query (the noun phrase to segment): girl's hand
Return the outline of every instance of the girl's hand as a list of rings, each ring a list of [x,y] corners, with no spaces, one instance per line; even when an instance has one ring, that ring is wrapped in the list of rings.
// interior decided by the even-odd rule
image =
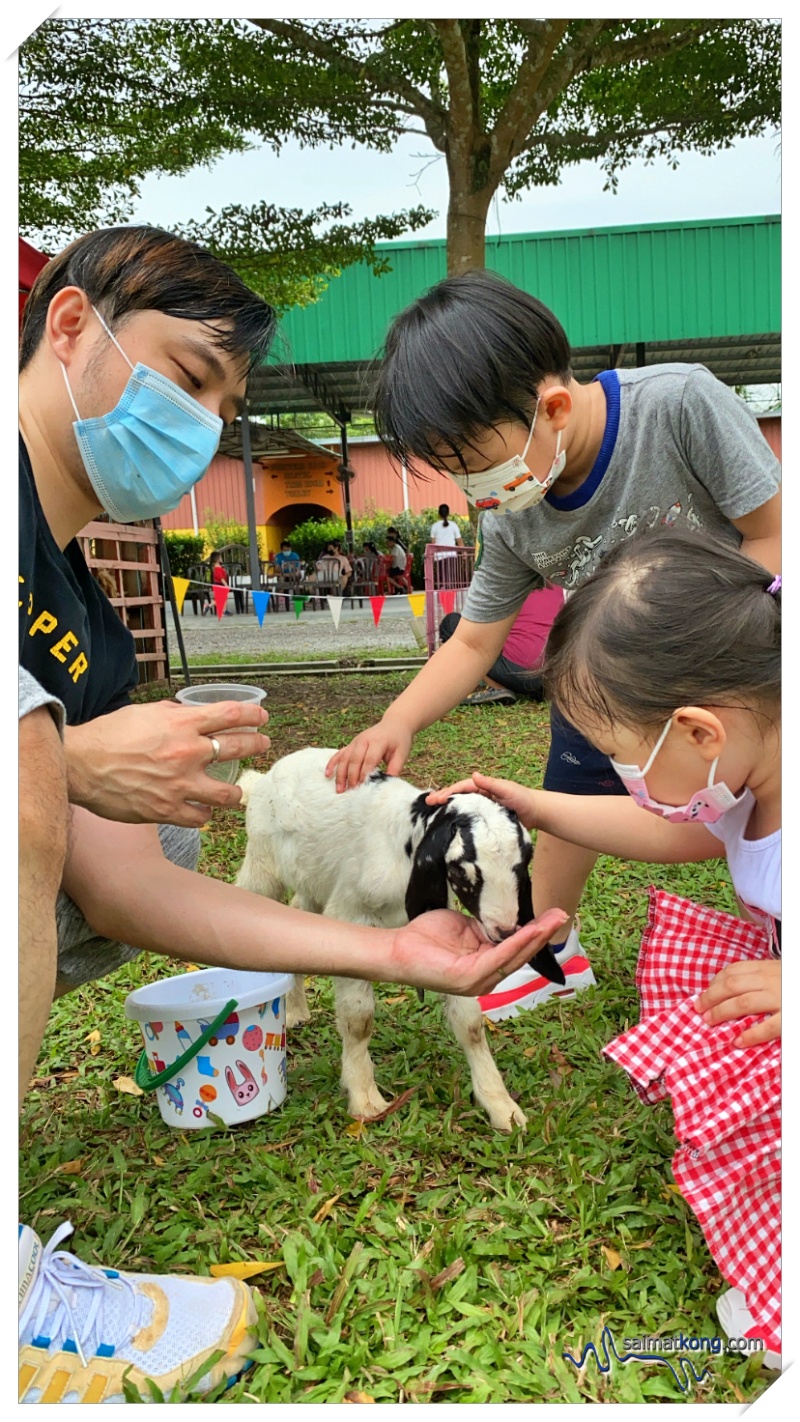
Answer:
[[[492,800],[515,813],[525,828],[529,830],[536,827],[536,792],[509,780],[485,776],[479,772],[474,772],[471,778],[453,784],[443,789],[430,792],[426,798],[426,803],[431,805],[442,804],[454,794],[467,793],[478,793]]]
[[[770,1014],[764,1021],[746,1030],[733,1044],[737,1047],[746,1047],[781,1038],[781,962],[776,960],[744,961],[730,966],[721,971],[696,1001],[696,1006],[707,1026],[758,1013]]]

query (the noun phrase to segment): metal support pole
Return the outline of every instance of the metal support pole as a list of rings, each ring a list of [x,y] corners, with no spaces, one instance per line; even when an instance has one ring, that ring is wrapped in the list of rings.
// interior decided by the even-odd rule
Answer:
[[[242,437],[242,453],[244,465],[245,488],[248,523],[249,545],[250,588],[252,592],[260,589],[260,568],[256,527],[256,516],[253,483],[253,468],[247,403],[245,402],[241,415]]]
[[[350,498],[350,488],[348,454],[347,425],[344,420],[340,425],[341,464],[343,476],[343,492],[346,528],[346,542],[349,554],[354,552],[354,538],[352,522],[352,512]]]
[[[166,546],[159,518],[153,520],[156,531],[162,577],[162,584],[167,593],[172,613],[186,687],[191,684],[191,680],[182,631],[181,621],[176,599]],[[167,670],[169,679],[169,660],[167,655]],[[165,623],[165,646],[167,645]]]

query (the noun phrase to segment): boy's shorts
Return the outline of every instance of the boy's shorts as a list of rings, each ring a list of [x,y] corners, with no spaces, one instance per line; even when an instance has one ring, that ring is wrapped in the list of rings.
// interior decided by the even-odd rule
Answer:
[[[546,790],[579,795],[627,795],[625,786],[612,768],[609,757],[596,750],[571,724],[551,708],[551,746],[542,786]]]

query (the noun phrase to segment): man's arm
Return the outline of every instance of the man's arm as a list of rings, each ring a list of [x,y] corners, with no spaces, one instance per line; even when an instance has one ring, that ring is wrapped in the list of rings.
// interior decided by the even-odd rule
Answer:
[[[498,945],[487,945],[474,920],[448,909],[422,915],[405,928],[389,930],[345,923],[293,909],[230,884],[175,866],[162,854],[156,826],[112,824],[78,808],[73,813],[69,852],[62,885],[98,935],[185,961],[252,971],[281,971],[346,976],[375,981],[399,982],[442,992],[476,996],[539,951],[566,916],[557,908]]]
[[[246,703],[220,702],[201,707],[190,707],[168,700],[142,705],[130,705],[64,731],[70,802],[108,819],[133,823],[168,823],[197,828],[210,818],[211,808],[238,805],[242,791],[204,773],[213,758],[212,736],[219,740],[221,761],[265,754],[271,742],[250,726],[266,724],[267,713]]]

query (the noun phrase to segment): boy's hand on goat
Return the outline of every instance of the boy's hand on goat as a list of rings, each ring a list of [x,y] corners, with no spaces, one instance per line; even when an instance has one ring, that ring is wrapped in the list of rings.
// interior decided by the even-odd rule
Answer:
[[[705,1024],[713,1025],[758,1013],[770,1014],[763,1021],[747,1029],[733,1044],[737,1047],[747,1047],[781,1038],[781,962],[776,960],[755,960],[733,964],[716,975],[708,987],[695,1002]]]
[[[536,815],[535,808],[537,792],[509,780],[486,776],[479,772],[474,772],[472,777],[455,783],[442,789],[431,791],[425,799],[429,805],[444,804],[452,795],[464,793],[478,793],[515,813],[525,828],[529,830],[536,827]]]
[[[496,987],[501,980],[535,955],[567,919],[568,915],[560,909],[552,909],[499,944],[489,944],[477,921],[453,910],[441,909],[421,914],[407,925],[396,930],[391,955],[397,966],[397,980],[410,985],[455,995],[478,996]]]
[[[356,736],[350,743],[332,756],[326,767],[325,774],[329,778],[335,774],[337,793],[354,788],[363,782],[370,773],[385,762],[387,773],[393,776],[399,775],[409,755],[412,743],[412,735],[405,724],[385,717],[382,721]]]
[[[262,755],[269,748],[270,740],[252,727],[267,723],[268,713],[252,704],[229,701],[194,707],[167,700],[143,705],[128,706],[65,731],[70,801],[101,817],[129,823],[168,823],[195,828],[207,822],[214,807],[231,807],[240,803],[241,789],[206,775],[206,767],[216,758],[222,761]],[[212,736],[219,741],[219,756],[215,756]]]

